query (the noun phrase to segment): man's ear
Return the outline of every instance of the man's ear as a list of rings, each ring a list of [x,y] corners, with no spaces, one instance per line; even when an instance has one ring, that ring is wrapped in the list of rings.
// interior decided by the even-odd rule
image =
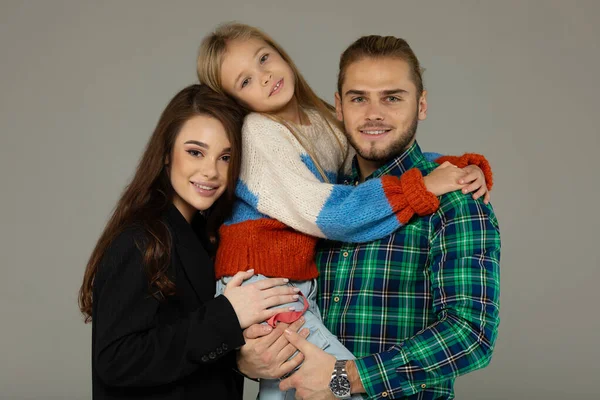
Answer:
[[[418,105],[419,108],[418,117],[419,120],[425,120],[427,116],[428,107],[427,102],[427,91],[423,90],[422,94],[420,97]]]
[[[335,95],[335,102],[336,114],[336,118],[341,122],[343,122],[343,118],[342,103],[340,96],[338,92],[336,92]]]

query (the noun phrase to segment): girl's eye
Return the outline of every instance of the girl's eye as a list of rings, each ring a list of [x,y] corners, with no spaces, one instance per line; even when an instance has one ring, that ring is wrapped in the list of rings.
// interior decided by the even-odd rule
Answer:
[[[187,150],[188,154],[192,155],[194,157],[199,157],[203,155],[200,151],[196,150]]]
[[[267,61],[267,60],[269,56],[269,54],[267,53],[262,56],[261,55],[260,62],[262,64]]]
[[[243,88],[247,86],[249,84],[250,80],[251,79],[247,78],[242,82],[241,87],[242,88]]]
[[[220,158],[224,161],[228,163],[230,162],[231,158],[231,156],[229,155],[224,155]]]

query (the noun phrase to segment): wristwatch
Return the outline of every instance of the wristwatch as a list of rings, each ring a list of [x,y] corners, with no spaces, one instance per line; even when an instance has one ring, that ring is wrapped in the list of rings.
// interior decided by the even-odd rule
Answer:
[[[348,378],[347,372],[345,368],[348,360],[337,360],[330,380],[329,387],[334,396],[339,399],[348,399],[351,397],[351,393],[350,382]]]

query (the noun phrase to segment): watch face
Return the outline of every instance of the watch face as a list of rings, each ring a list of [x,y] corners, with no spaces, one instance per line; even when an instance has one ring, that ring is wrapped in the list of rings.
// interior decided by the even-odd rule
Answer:
[[[350,382],[346,377],[338,376],[332,378],[329,385],[330,389],[336,397],[341,397],[350,395]]]

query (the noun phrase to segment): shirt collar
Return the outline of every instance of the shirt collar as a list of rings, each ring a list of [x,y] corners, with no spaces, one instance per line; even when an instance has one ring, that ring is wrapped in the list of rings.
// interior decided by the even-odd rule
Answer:
[[[426,160],[416,140],[408,149],[398,156],[392,159],[375,171],[369,176],[364,179],[366,180],[378,178],[384,175],[400,176],[405,172],[415,167],[419,164]],[[355,156],[352,163],[352,170],[350,178],[351,182],[356,184],[360,179],[360,173],[357,160],[357,156]]]

